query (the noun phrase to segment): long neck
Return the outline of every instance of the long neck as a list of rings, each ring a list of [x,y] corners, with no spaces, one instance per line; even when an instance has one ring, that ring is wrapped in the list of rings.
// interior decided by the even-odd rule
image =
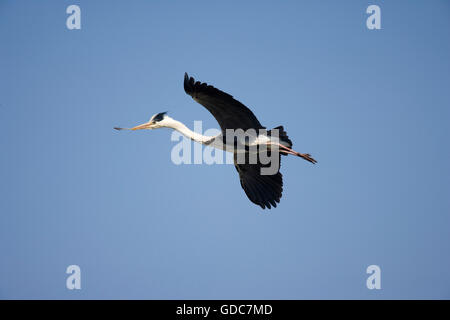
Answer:
[[[166,123],[166,127],[176,130],[181,133],[188,138],[192,139],[194,141],[204,144],[214,138],[214,136],[206,136],[195,132],[191,130],[181,122],[170,118],[170,122]]]

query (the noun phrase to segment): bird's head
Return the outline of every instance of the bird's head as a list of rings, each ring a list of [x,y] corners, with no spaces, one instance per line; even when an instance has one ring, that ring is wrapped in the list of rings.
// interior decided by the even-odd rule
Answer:
[[[140,125],[130,128],[122,128],[116,127],[113,129],[120,130],[131,130],[150,129],[150,130],[159,128],[164,127],[166,126],[170,118],[165,111],[161,113],[158,113],[152,116],[149,121]]]

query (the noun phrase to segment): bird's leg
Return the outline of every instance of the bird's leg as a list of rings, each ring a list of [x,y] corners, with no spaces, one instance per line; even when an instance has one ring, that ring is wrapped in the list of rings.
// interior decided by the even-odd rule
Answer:
[[[308,154],[302,154],[295,151],[279,143],[278,144],[278,145],[285,153],[297,156],[302,158],[314,164],[318,162],[314,159]]]

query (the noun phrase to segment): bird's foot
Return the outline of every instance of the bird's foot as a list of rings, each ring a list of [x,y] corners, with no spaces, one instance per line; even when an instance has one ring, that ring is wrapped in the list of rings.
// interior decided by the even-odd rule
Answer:
[[[298,156],[301,157],[306,160],[314,164],[318,162],[313,158],[312,158],[310,154],[300,154],[299,152]]]

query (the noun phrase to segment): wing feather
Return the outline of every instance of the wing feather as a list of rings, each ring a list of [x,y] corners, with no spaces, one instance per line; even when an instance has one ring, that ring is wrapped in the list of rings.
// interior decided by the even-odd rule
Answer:
[[[261,168],[267,165],[262,165],[259,161],[255,164],[249,164],[247,160],[244,164],[238,164],[235,156],[235,165],[236,169],[239,174],[240,182],[241,186],[245,192],[249,200],[265,209],[266,208],[276,207],[282,197],[283,185],[282,175],[278,170],[276,174],[272,175],[261,175]]]
[[[184,91],[191,96],[194,100],[202,105],[212,114],[219,124],[224,134],[226,129],[243,129],[244,131],[250,129],[263,129],[263,127],[251,110],[228,94],[206,83],[202,83],[189,76],[185,72],[184,83]]]

